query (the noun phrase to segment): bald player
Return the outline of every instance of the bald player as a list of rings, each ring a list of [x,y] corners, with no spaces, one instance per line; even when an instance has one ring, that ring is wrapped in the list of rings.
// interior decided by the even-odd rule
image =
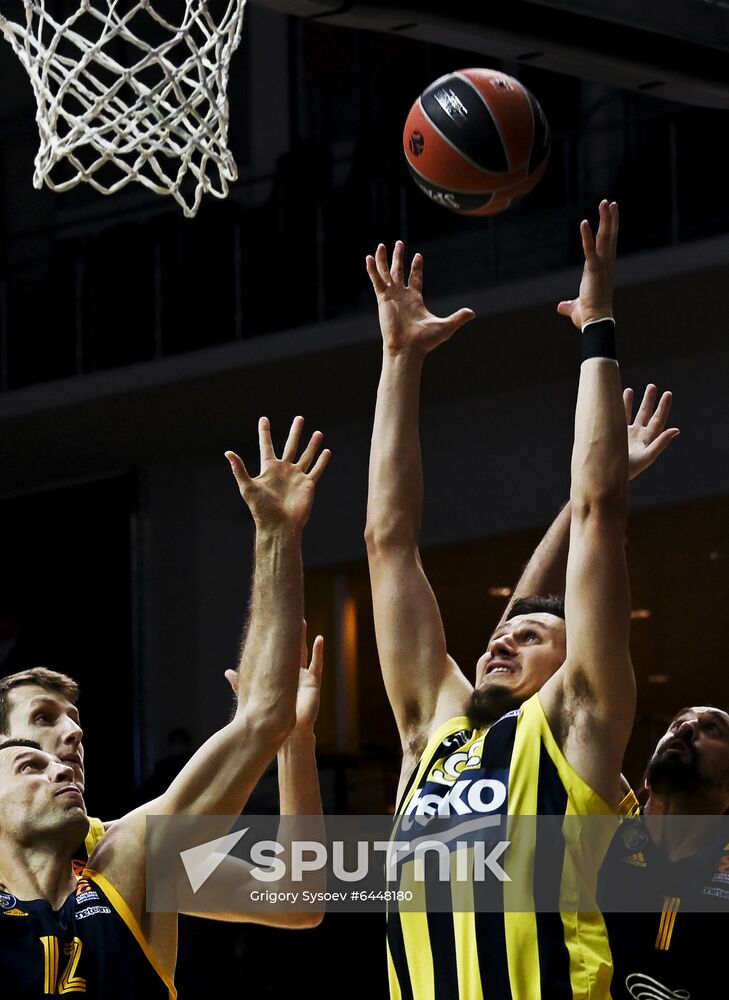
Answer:
[[[729,919],[729,714],[717,707],[696,706],[681,709],[670,722],[647,766],[644,782],[648,797],[640,816],[625,822],[616,833],[600,874],[598,901],[603,908],[614,964],[611,992],[612,1000],[637,1000],[650,997],[665,1000],[711,1000],[724,994],[721,966]]]

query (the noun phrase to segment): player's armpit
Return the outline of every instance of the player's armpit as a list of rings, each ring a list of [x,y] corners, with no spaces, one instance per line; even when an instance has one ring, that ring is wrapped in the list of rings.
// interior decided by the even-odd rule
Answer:
[[[567,656],[564,665],[541,689],[540,698],[551,728],[569,763],[612,807],[620,801],[620,768],[634,718],[636,692],[634,675],[629,653],[630,598],[624,549],[625,514],[619,504],[600,509],[595,504],[587,513],[578,511],[573,517],[566,595]]]

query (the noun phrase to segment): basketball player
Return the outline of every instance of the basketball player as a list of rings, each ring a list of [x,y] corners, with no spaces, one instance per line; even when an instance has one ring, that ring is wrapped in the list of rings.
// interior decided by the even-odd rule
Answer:
[[[317,432],[298,461],[294,460],[304,420],[295,419],[281,461],[274,457],[267,420],[260,423],[261,475],[250,483],[240,459],[233,453],[227,453],[242,494],[251,507],[256,525],[256,558],[249,625],[238,671],[226,671],[226,676],[236,690],[254,672],[256,662],[267,655],[281,611],[274,598],[278,581],[271,553],[276,554],[278,527],[267,523],[265,504],[276,500],[276,490],[291,501],[311,503],[313,488],[328,460],[329,452],[325,450],[310,473],[306,473],[320,444],[322,436]],[[39,667],[0,679],[0,737],[33,740],[73,768],[75,784],[82,790],[84,781],[82,733],[75,703],[79,691],[73,679]],[[279,750],[279,776],[282,815],[313,815],[322,814],[314,752],[314,725],[318,711],[323,652],[323,639],[316,637],[309,670],[300,669],[294,728]],[[321,914],[214,913],[215,919],[247,920],[287,927],[313,926],[321,922]],[[104,823],[91,818],[84,845],[76,854],[86,859],[104,834]],[[301,625],[297,637],[301,643]],[[114,824],[105,824],[108,831]]]
[[[422,296],[422,258],[416,254],[405,284],[402,243],[397,243],[390,267],[382,244],[366,264],[377,298],[383,338],[383,365],[377,400],[371,453],[367,540],[378,648],[385,681],[404,749],[397,812],[401,816],[491,811],[513,814],[615,814],[622,798],[620,768],[634,715],[635,685],[628,647],[630,604],[624,552],[628,486],[626,424],[615,352],[612,313],[612,282],[618,226],[618,205],[601,202],[596,240],[586,220],[580,226],[585,262],[578,298],[557,306],[584,334],[572,461],[570,544],[563,618],[558,602],[535,599],[515,606],[493,635],[477,665],[475,689],[448,654],[440,614],[417,552],[423,485],[418,434],[419,385],[424,357],[474,316],[465,308],[441,320],[426,309]],[[611,972],[604,925],[599,915],[583,913],[424,914],[392,913],[388,922],[388,955],[392,997],[531,998],[606,997]],[[489,803],[469,793],[469,786],[486,781],[494,792]],[[572,861],[581,871],[586,860],[573,855]]]
[[[598,901],[603,908],[615,968],[610,992],[613,1000],[624,1000],[650,997],[681,1000],[711,1000],[725,993],[719,968],[725,948],[729,914],[729,821],[725,818],[729,812],[729,714],[719,708],[691,707],[678,712],[659,741],[646,769],[645,785],[649,795],[640,817],[625,822],[617,831],[600,874]]]

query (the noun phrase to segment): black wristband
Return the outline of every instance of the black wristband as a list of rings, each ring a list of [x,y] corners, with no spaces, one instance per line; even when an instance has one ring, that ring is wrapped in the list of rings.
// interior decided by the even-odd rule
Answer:
[[[617,360],[615,329],[615,323],[613,319],[604,319],[588,323],[583,329],[582,342],[582,361],[594,358],[603,358]]]

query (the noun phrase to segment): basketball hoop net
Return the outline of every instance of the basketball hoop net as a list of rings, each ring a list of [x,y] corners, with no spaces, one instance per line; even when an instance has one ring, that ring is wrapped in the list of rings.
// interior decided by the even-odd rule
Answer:
[[[207,0],[80,0],[58,21],[58,10],[72,6],[63,0],[24,0],[25,24],[13,22],[0,14],[0,27],[30,76],[36,99],[40,145],[35,160],[33,187],[65,191],[84,181],[103,194],[113,194],[134,181],[159,194],[172,194],[188,218],[196,215],[203,192],[226,198],[229,183],[237,179],[237,167],[227,146],[228,106],[226,94],[231,56],[240,42],[245,0],[221,0],[222,15],[214,19]],[[159,10],[165,6],[173,12],[163,16]],[[46,8],[56,10],[56,18]]]

